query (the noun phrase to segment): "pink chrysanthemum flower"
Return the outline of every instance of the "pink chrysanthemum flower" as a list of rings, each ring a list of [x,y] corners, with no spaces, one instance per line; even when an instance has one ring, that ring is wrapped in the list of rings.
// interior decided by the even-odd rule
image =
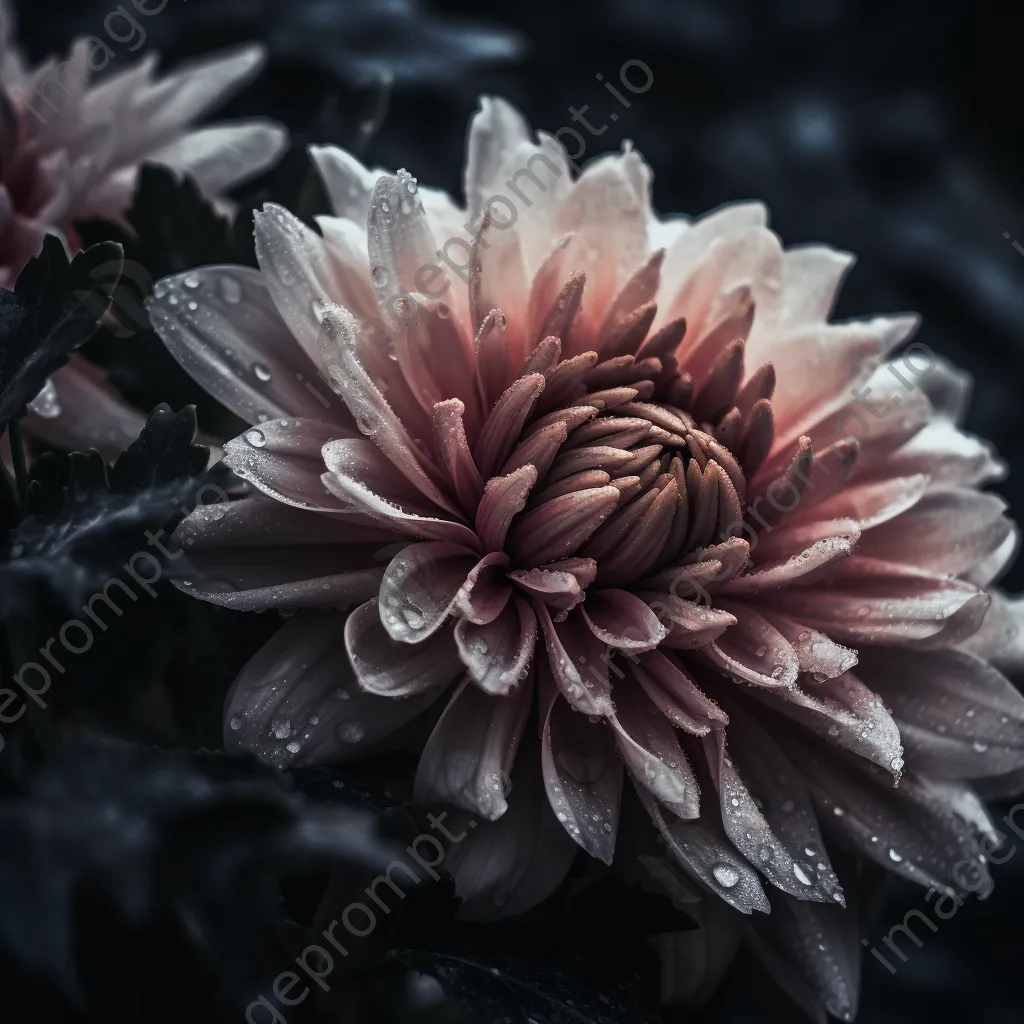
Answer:
[[[1019,660],[1015,606],[986,590],[1012,557],[1017,538],[1000,499],[977,489],[1002,471],[989,449],[956,428],[966,382],[919,344],[892,356],[917,325],[911,315],[832,324],[827,316],[850,256],[819,246],[784,251],[758,203],[731,205],[693,222],[651,214],[648,166],[631,150],[591,162],[574,181],[559,143],[532,134],[507,104],[486,99],[470,130],[465,212],[408,175],[367,171],[337,149],[313,150],[338,216],[319,218],[320,236],[278,206],[257,216],[259,270],[211,267],[160,282],[150,312],[170,350],[201,383],[254,427],[225,446],[225,461],[255,488],[247,498],[197,511],[178,533],[203,575],[186,585],[194,595],[235,609],[310,609],[290,620],[242,671],[227,701],[225,740],[283,766],[339,761],[367,751],[432,705],[443,708],[422,751],[415,792],[423,803],[454,805],[479,820],[448,856],[467,914],[512,915],[549,894],[564,877],[577,847],[612,862],[624,779],[631,781],[678,866],[740,911],[769,910],[763,880],[797,900],[844,903],[822,834],[905,876],[948,892],[959,859],[986,870],[970,826],[985,819],[972,785],[1024,769],[1024,701],[990,662]]]
[[[133,199],[140,165],[149,162],[192,177],[203,194],[214,200],[276,162],[287,142],[285,129],[262,118],[197,128],[193,126],[255,75],[264,61],[261,47],[252,46],[184,65],[158,80],[154,76],[157,59],[153,53],[127,66],[128,50],[106,36],[77,40],[65,62],[52,57],[35,68],[28,67],[12,40],[14,19],[8,0],[0,0],[0,285],[11,287],[27,260],[38,253],[47,232],[63,238],[70,252],[80,248],[74,222],[95,217],[121,222]],[[116,396],[101,374],[78,357],[57,373],[34,404],[25,426],[35,435],[59,445],[94,446],[113,456],[135,437],[146,418]],[[110,65],[109,73],[98,85],[90,85],[90,75]]]

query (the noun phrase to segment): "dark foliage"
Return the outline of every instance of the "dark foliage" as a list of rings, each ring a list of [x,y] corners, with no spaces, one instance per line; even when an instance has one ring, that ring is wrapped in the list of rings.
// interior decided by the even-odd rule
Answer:
[[[195,501],[208,455],[207,448],[192,443],[195,431],[195,413],[189,408],[174,415],[166,405],[156,408],[138,439],[121,455],[109,473],[98,453],[72,453],[67,461],[67,480],[63,481],[57,457],[41,458],[34,464],[28,491],[27,514],[7,538],[4,561],[0,563],[0,618],[20,614],[49,597],[73,610],[103,586],[140,551],[157,566],[168,559],[151,539],[172,530]]]
[[[0,433],[9,421],[23,412],[25,407],[43,387],[50,374],[66,362],[70,353],[86,341],[96,330],[120,278],[124,255],[118,245],[107,243],[94,246],[69,259],[60,240],[48,234],[39,255],[30,259],[17,280],[14,291],[0,290]]]
[[[56,748],[39,767],[15,774],[0,805],[0,874],[20,884],[6,893],[0,912],[0,944],[4,958],[20,963],[39,985],[59,990],[64,1002],[86,1008],[89,992],[119,979],[117,963],[96,964],[82,951],[97,924],[123,941],[132,934],[150,938],[154,922],[173,928],[202,962],[218,972],[224,1007],[237,1007],[276,974],[288,948],[289,927],[280,898],[280,879],[331,867],[383,868],[392,852],[376,835],[371,814],[310,801],[290,791],[285,779],[252,759],[202,752],[167,751],[83,734]],[[165,963],[152,972],[166,987],[175,985],[176,963]],[[91,917],[79,913],[83,903],[89,907]],[[148,1002],[156,993],[140,993]]]

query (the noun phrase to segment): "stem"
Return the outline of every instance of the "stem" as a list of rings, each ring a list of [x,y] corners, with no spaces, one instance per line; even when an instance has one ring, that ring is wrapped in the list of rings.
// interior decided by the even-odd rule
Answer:
[[[12,419],[8,424],[8,433],[18,495],[23,510],[26,504],[28,491],[28,476],[25,458],[25,453],[20,428],[20,422],[16,419]]]

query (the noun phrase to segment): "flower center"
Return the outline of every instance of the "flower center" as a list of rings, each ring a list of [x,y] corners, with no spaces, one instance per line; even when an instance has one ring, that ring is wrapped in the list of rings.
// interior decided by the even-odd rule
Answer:
[[[595,364],[585,379],[586,393],[543,415],[553,402],[538,402],[540,417],[525,429],[524,443],[560,422],[565,424],[565,436],[532,491],[526,510],[510,530],[508,550],[513,559],[532,568],[551,551],[537,540],[549,521],[559,520],[571,538],[576,513],[583,515],[580,544],[571,550],[559,549],[559,555],[594,559],[599,586],[624,586],[638,581],[716,541],[735,535],[743,521],[748,477],[759,466],[771,442],[770,397],[773,381],[770,367],[757,373],[741,391],[737,372],[724,375],[712,367],[698,388],[687,374],[678,374],[672,359],[619,357]],[[549,376],[548,388],[558,388],[557,371]]]

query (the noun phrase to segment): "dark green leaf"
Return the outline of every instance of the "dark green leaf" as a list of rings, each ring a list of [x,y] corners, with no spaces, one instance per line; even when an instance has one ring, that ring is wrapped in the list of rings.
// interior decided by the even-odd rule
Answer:
[[[93,334],[107,309],[123,268],[122,248],[112,242],[93,246],[69,260],[62,244],[55,236],[47,235],[39,255],[30,259],[17,280],[14,291],[0,289],[0,431],[9,420],[18,416],[46,383],[47,378],[66,361],[70,353]]]

